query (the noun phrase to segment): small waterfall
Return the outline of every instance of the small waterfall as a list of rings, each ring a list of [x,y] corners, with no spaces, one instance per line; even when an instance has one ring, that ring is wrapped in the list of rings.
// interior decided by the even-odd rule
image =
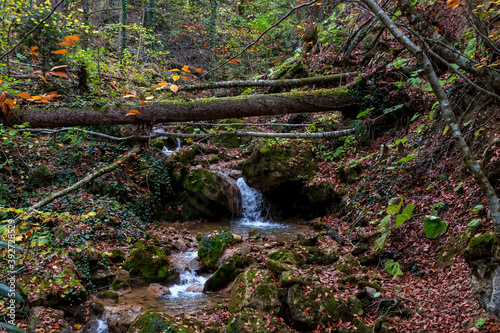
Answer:
[[[181,140],[178,138],[176,138],[177,145],[176,146],[175,150],[170,150],[165,146],[163,147],[162,152],[167,155],[171,155],[174,152],[180,149],[181,147]]]
[[[261,193],[247,185],[243,178],[239,178],[237,181],[237,186],[240,190],[242,201],[241,203],[242,207],[242,216],[240,220],[233,224],[234,231],[245,231],[240,229],[257,228],[264,230],[268,229],[279,229],[288,228],[288,226],[280,223],[272,222],[268,216]]]
[[[167,298],[188,298],[202,296],[203,294],[203,287],[207,278],[198,275],[192,267],[193,261],[197,256],[197,252],[182,252],[174,255],[176,260],[176,265],[179,269],[181,273],[180,276],[180,282],[177,284],[169,288],[171,293]]]
[[[109,333],[109,331],[107,321],[107,317],[105,316],[101,317],[103,318],[98,318],[96,321],[97,324],[96,333]]]
[[[263,209],[263,203],[262,194],[256,190],[247,185],[243,178],[239,178],[237,181],[237,186],[240,191],[242,200],[242,222],[263,222],[268,219],[262,217]]]

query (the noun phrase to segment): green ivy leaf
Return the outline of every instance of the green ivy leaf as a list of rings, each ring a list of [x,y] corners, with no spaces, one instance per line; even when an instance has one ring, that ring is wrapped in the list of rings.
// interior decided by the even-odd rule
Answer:
[[[375,240],[374,244],[374,248],[377,252],[377,250],[382,250],[385,246],[387,242],[387,238],[389,234],[388,230],[387,232],[383,232],[381,236]]]
[[[403,212],[401,214],[397,215],[395,225],[397,227],[401,226],[402,224],[412,216],[415,205],[413,204],[409,204],[408,206],[404,208]]]
[[[423,222],[424,226],[424,232],[427,238],[432,239],[436,238],[442,235],[446,232],[448,225],[448,223],[444,222],[440,217],[428,215],[424,218]]]

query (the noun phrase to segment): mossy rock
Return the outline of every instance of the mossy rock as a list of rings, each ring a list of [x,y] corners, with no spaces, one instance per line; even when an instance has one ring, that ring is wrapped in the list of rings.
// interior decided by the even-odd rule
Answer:
[[[281,263],[299,268],[305,263],[304,259],[299,255],[293,249],[289,247],[285,247],[277,251],[273,252],[269,255],[269,258],[276,261]]]
[[[239,254],[235,253],[232,257],[220,266],[216,271],[205,283],[204,287],[204,291],[213,291],[218,290],[226,286],[236,278],[240,272],[240,270],[244,265],[243,261]]]
[[[229,304],[229,311],[233,313],[240,312],[244,309],[253,309],[258,311],[267,312],[271,314],[278,314],[280,310],[281,304],[279,300],[277,287],[273,283],[273,278],[268,270],[255,270],[248,270],[238,275],[238,276],[232,286]]]
[[[118,300],[119,296],[115,291],[111,290],[108,290],[101,292],[97,294],[97,297],[100,299],[105,299]]]
[[[123,265],[123,268],[129,271],[132,277],[138,277],[143,279],[147,282],[170,283],[176,283],[179,279],[179,271],[170,263],[166,257],[165,252],[154,245],[140,245],[130,253],[130,258],[125,261]]]
[[[131,333],[155,333],[159,332],[178,333],[195,333],[195,331],[191,329],[184,325],[176,323],[172,317],[164,313],[160,312],[156,310],[149,310],[143,314],[138,317],[130,327],[128,331]]]
[[[290,318],[296,328],[300,330],[310,330],[314,329],[319,325],[337,322],[340,317],[339,309],[339,305],[334,297],[335,291],[330,288],[323,287],[319,282],[307,285],[295,284],[289,288],[286,300],[289,308]]]
[[[110,260],[114,263],[120,263],[124,261],[126,257],[126,254],[124,250],[117,248],[116,248],[111,251]]]
[[[491,233],[487,233],[480,236],[472,238],[469,242],[464,254],[465,258],[470,261],[475,260],[491,257],[493,252],[496,248],[498,243],[498,239],[496,235]]]
[[[363,306],[361,300],[359,300],[356,296],[352,295],[350,295],[344,303],[340,304],[338,309],[340,317],[343,321],[347,321],[351,322],[355,319],[354,315],[362,316],[363,312]]]
[[[277,276],[278,276],[285,272],[290,271],[295,271],[298,269],[294,266],[292,266],[288,264],[283,263],[279,261],[271,259],[268,259],[266,263],[266,267]]]
[[[189,171],[180,181],[179,188],[182,192],[179,196],[179,200],[183,207],[182,214],[185,219],[202,217],[209,219],[215,219],[223,217],[230,218],[239,212],[241,197],[235,180],[229,177],[201,168],[197,168]]]
[[[304,275],[297,275],[298,270],[292,271],[288,270],[290,271],[285,271],[281,274],[278,285],[279,288],[289,288],[294,285],[298,285],[303,286],[312,285],[314,281],[315,281],[319,280],[310,276]]]
[[[112,285],[112,289],[114,290],[127,289],[130,287],[130,274],[129,272],[125,270],[119,269],[115,274],[114,281],[113,279]]]
[[[198,256],[200,260],[200,272],[207,272],[211,270],[216,270],[218,261],[224,252],[227,246],[235,244],[235,241],[233,236],[230,232],[223,231],[219,232],[213,232],[206,235],[202,237],[199,243],[198,248]]]
[[[65,320],[64,315],[64,311],[50,308],[38,307],[32,307],[29,312],[29,316],[27,325],[26,330],[27,333],[46,332],[63,333],[69,333],[73,331],[70,328],[69,323]]]
[[[272,327],[272,332],[293,333],[297,332],[297,331],[287,326],[281,318],[274,317],[267,314],[260,313],[252,310],[244,310],[243,312],[234,314],[229,318],[226,330],[227,333],[245,333],[249,332],[260,333],[266,333],[270,332],[270,327]]]

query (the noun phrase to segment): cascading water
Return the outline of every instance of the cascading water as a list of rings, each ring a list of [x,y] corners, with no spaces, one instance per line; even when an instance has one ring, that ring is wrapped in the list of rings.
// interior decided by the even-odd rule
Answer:
[[[173,299],[197,297],[203,295],[202,290],[207,278],[201,276],[196,273],[192,266],[192,263],[197,256],[197,252],[182,252],[174,255],[176,264],[181,273],[179,283],[169,288],[171,294],[167,298]]]
[[[258,228],[265,232],[266,230],[273,229],[283,229],[289,227],[280,223],[273,222],[269,219],[264,203],[263,198],[261,193],[247,185],[243,178],[239,178],[237,181],[237,186],[241,194],[242,215],[241,219],[233,222],[232,227],[235,232],[247,231],[250,228]]]
[[[173,154],[173,153],[181,148],[181,140],[178,138],[176,138],[177,145],[175,150],[170,150],[165,146],[163,147],[162,152],[167,155],[169,155]]]

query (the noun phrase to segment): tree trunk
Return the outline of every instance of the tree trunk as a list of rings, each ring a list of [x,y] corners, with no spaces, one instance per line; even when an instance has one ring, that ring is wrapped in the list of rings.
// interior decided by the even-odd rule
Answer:
[[[188,91],[195,90],[213,89],[222,88],[249,87],[255,87],[259,86],[270,87],[293,87],[319,84],[324,83],[348,81],[353,77],[358,75],[358,72],[353,72],[351,73],[347,73],[330,75],[313,77],[298,79],[276,80],[249,80],[245,81],[239,80],[229,81],[225,81],[203,84],[182,87],[182,90]]]
[[[407,37],[403,33],[388,16],[378,5],[374,0],[362,0],[378,18],[391,32],[398,41],[409,51],[415,56],[422,66],[434,93],[438,99],[444,117],[451,131],[451,134],[466,166],[475,179],[489,203],[493,227],[497,236],[500,236],[500,202],[493,187],[475,159],[463,137],[447,96],[441,85],[429,59],[425,53]],[[476,296],[483,307],[498,320],[500,320],[500,290],[498,286],[498,282],[500,278],[500,263],[495,259],[498,249],[491,249],[495,256],[491,258],[491,262],[488,268],[493,274],[485,274],[484,270],[474,269],[475,265],[470,265],[473,278],[473,285]]]
[[[310,92],[300,92],[279,94],[232,97],[214,99],[210,98],[188,101],[176,100],[147,105],[141,115],[124,116],[132,109],[140,109],[140,106],[130,104],[108,105],[98,109],[93,109],[88,107],[78,108],[59,107],[50,109],[31,106],[22,110],[18,109],[13,110],[14,116],[4,120],[5,125],[22,124],[28,122],[30,126],[38,128],[44,127],[82,126],[129,124],[148,124],[189,121],[199,121],[256,116],[301,113],[308,113],[338,110],[354,117],[359,111],[360,99],[350,95],[346,90],[339,88],[332,90],[318,90]]]

